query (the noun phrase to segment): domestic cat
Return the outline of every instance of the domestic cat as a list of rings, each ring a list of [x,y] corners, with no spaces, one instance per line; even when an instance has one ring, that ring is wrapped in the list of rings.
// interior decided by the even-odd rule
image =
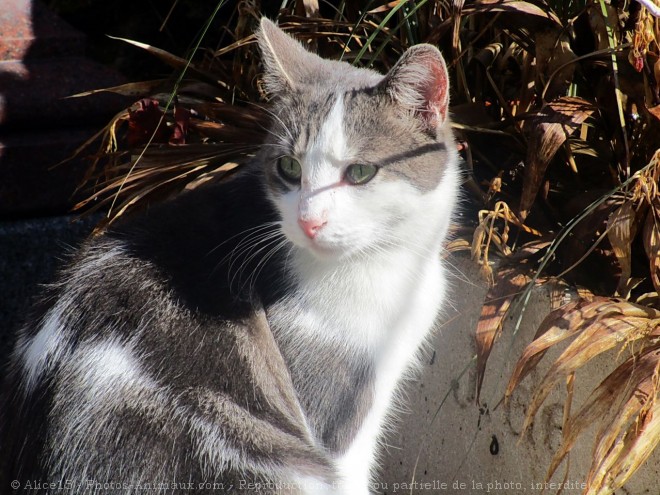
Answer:
[[[445,271],[439,260],[458,190],[457,154],[448,119],[448,76],[442,55],[431,45],[412,46],[386,75],[317,57],[265,18],[258,33],[272,120],[265,143],[253,162],[227,181],[198,188],[118,223],[87,241],[52,285],[19,337],[11,362],[2,413],[3,494],[12,480],[30,492],[53,493],[64,487],[68,493],[187,493],[192,489],[220,493],[368,494],[377,469],[378,445],[400,381],[416,365],[419,348],[431,330],[446,295]]]

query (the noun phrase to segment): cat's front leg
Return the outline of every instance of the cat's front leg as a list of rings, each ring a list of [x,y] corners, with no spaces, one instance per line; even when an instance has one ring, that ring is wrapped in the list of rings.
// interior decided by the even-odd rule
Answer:
[[[372,470],[374,465],[378,440],[381,430],[382,414],[372,410],[365,420],[357,435],[346,452],[338,458],[336,462],[339,478],[337,494],[366,495],[371,494]]]
[[[312,478],[305,476],[300,476],[296,478],[292,489],[288,490],[285,489],[281,491],[281,495],[365,495],[370,492],[359,489],[337,480],[330,482],[321,480],[317,478]]]

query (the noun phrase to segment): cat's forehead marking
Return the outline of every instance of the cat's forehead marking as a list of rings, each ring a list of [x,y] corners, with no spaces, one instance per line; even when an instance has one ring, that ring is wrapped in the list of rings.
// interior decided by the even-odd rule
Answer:
[[[324,159],[333,162],[341,162],[345,160],[348,154],[348,145],[346,135],[344,129],[344,101],[342,93],[334,96],[332,106],[323,121],[314,140],[310,144],[308,150],[308,156],[312,161],[317,162]]]
[[[326,93],[322,95],[310,95],[302,92],[292,99],[294,105],[288,105],[284,110],[287,115],[288,124],[294,133],[293,152],[299,156],[303,156],[307,154],[309,149],[315,144],[323,124],[332,110],[336,97],[334,93]]]

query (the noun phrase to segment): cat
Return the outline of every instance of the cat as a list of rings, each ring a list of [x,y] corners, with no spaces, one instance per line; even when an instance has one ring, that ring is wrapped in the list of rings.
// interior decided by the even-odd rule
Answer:
[[[188,493],[192,489],[220,493],[278,493],[367,495],[377,471],[379,445],[403,377],[417,366],[419,350],[432,329],[446,297],[446,274],[440,257],[458,194],[458,159],[448,116],[448,74],[441,53],[431,45],[412,46],[386,75],[317,56],[264,17],[257,36],[264,64],[264,83],[271,100],[271,124],[258,156],[230,179],[195,189],[108,227],[105,232],[86,241],[38,305],[30,324],[21,331],[10,362],[2,422],[3,494],[10,486],[42,493],[143,493]]]

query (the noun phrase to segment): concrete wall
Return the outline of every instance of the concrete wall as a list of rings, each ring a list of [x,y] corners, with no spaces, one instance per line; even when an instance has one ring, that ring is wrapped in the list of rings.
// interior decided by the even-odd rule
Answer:
[[[551,300],[557,300],[550,287],[537,290],[525,312],[521,329],[517,337],[513,338],[514,317],[510,317],[490,358],[481,395],[481,409],[475,403],[476,372],[473,357],[476,352],[473,339],[486,288],[472,262],[468,258],[456,257],[450,261],[454,266],[452,306],[441,319],[439,329],[432,342],[429,358],[424,365],[420,378],[409,384],[404,405],[409,412],[402,414],[395,433],[391,435],[380,478],[381,493],[457,494],[462,495],[491,493],[501,495],[542,494],[535,484],[543,483],[551,458],[560,444],[565,393],[564,387],[557,387],[542,406],[530,431],[521,438],[521,430],[530,398],[558,351],[549,352],[539,368],[524,380],[508,405],[499,404],[516,362],[526,344],[531,341],[540,322],[551,309]],[[563,494],[574,495],[582,493],[581,484],[589,471],[595,432],[591,430],[574,448]],[[595,360],[593,364],[577,373],[572,411],[576,412],[591,391],[620,361],[609,355]],[[656,452],[617,495],[660,494],[660,450]],[[565,467],[561,465],[551,482],[564,482]],[[558,490],[548,490],[546,494],[554,494]]]
[[[529,398],[555,353],[546,356],[543,366],[525,380],[509,405],[498,404],[517,358],[550,308],[551,294],[549,288],[537,291],[525,314],[521,333],[513,340],[510,328],[506,328],[490,359],[482,394],[482,408],[475,406],[475,374],[473,337],[486,289],[471,261],[463,256],[450,259],[452,267],[452,301],[440,321],[439,330],[431,342],[420,378],[407,384],[400,420],[390,436],[382,464],[378,493],[497,494],[541,494],[532,484],[544,482],[547,467],[561,437],[564,391],[557,389],[542,407],[530,432],[522,438],[520,432]],[[0,224],[0,362],[5,362],[7,351],[13,340],[12,333],[20,323],[39,284],[49,281],[60,261],[91,229],[95,219],[72,223],[71,218],[60,218]],[[660,452],[656,453],[619,494],[660,494],[659,480]],[[577,410],[584,398],[615,364],[611,357],[605,357],[577,375],[573,411]],[[566,480],[573,486],[562,493],[569,495],[582,493],[579,486],[589,468],[593,436],[578,442]],[[563,481],[564,471],[561,467],[552,481]]]

